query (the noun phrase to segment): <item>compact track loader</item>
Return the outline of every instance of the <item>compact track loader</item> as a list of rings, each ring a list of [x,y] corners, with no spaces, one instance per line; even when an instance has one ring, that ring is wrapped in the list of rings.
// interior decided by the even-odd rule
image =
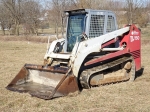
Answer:
[[[16,76],[10,83],[6,88],[13,91],[22,92],[27,92],[33,96],[38,97],[44,99],[50,99],[62,96],[68,95],[68,94],[76,91],[80,91],[85,88],[86,89],[104,84],[130,80],[132,82],[135,78],[135,72],[141,68],[141,33],[139,29],[134,25],[128,25],[120,29],[117,28],[116,18],[113,12],[104,10],[79,9],[79,10],[64,11],[67,17],[66,38],[59,39],[54,41],[49,45],[46,53],[44,57],[44,64],[42,65],[25,64],[24,66]]]

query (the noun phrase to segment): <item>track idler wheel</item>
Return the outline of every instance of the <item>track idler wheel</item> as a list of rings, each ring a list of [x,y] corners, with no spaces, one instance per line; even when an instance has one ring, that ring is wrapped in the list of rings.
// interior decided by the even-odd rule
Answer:
[[[82,88],[89,89],[90,87],[89,82],[90,74],[90,70],[89,72],[85,71],[83,71],[80,76],[80,81]]]

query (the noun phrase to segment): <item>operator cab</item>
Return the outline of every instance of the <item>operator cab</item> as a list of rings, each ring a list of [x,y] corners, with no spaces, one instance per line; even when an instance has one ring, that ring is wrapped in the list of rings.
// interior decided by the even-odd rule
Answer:
[[[67,11],[66,15],[67,14],[69,14],[68,19],[67,34],[67,52],[71,52],[77,40],[77,36],[81,35],[84,31],[85,33],[85,24],[86,18],[86,14],[85,10],[83,13],[81,10],[77,10],[73,11]]]
[[[72,52],[73,49],[76,42],[78,42],[81,40],[81,36],[79,39],[79,36],[83,33],[85,33],[87,35],[88,39],[98,37],[112,31],[117,30],[117,26],[115,14],[113,12],[105,10],[100,10],[82,9],[78,9],[80,10],[65,11],[65,13],[67,16],[67,28],[65,44],[64,49],[65,52]]]

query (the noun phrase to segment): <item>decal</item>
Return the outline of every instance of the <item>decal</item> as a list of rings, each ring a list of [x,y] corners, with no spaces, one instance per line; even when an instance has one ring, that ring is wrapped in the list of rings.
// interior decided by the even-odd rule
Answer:
[[[134,41],[134,37],[132,36],[130,36],[130,41],[133,42]]]
[[[139,40],[140,40],[139,32],[135,31],[133,31],[131,32],[130,41],[133,42]]]
[[[139,32],[135,31],[132,31],[131,34],[134,35],[139,35]]]

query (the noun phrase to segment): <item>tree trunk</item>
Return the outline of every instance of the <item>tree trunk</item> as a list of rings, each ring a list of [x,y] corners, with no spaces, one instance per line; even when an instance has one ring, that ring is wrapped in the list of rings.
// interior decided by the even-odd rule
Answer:
[[[5,31],[6,30],[2,29],[2,35],[5,35]]]
[[[4,27],[1,22],[1,25],[2,35],[5,35],[5,32]]]
[[[35,30],[36,36],[38,36],[38,29],[36,27]]]
[[[34,26],[34,31],[37,37],[38,35],[38,26],[36,20],[35,19],[34,24],[33,28]]]
[[[59,23],[55,22],[55,29],[56,37],[58,40],[58,24]]]
[[[17,24],[16,27],[16,35],[19,36],[19,24]]]
[[[18,36],[19,36],[19,25],[20,25],[18,20],[15,20],[15,35]]]
[[[61,17],[62,19],[61,18],[62,22],[61,29],[62,37],[63,39],[64,35],[64,21],[63,17]]]

